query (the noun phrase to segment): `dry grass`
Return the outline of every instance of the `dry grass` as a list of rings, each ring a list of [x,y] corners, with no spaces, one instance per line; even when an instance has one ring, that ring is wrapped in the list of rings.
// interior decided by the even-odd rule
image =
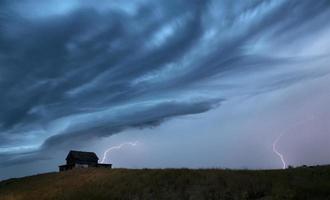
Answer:
[[[176,199],[224,199],[228,200],[261,199],[265,200],[270,199],[280,200],[291,199],[304,199],[308,200],[319,199],[330,199],[330,167],[317,167],[313,168],[302,168],[286,170],[253,171],[241,170],[219,170],[215,169],[203,170],[175,169],[156,170],[100,169],[82,169],[59,173],[51,173],[18,179],[11,179],[6,181],[0,182],[0,200],[26,200],[59,199],[63,200],[88,199],[98,199],[96,200],[109,199]]]

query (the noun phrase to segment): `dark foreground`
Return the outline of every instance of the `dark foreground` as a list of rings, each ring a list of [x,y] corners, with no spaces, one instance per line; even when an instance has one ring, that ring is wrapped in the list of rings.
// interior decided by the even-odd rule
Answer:
[[[330,166],[321,166],[323,167],[301,168],[282,170],[255,171],[239,170],[215,170],[217,169],[203,170],[173,169],[155,170],[99,169],[91,169],[77,170],[59,173],[51,173],[0,182],[0,200],[22,200],[62,199],[69,200],[94,199],[98,200],[107,199],[129,199],[140,200],[179,199],[224,199],[228,200],[235,199],[239,200],[250,199],[270,200],[273,199],[283,200],[288,199],[307,200],[322,199],[330,199]]]

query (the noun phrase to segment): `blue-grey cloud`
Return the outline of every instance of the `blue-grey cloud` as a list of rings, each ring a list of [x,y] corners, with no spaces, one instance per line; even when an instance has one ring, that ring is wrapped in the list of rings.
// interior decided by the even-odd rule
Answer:
[[[32,151],[36,158],[45,158],[42,152],[53,151],[59,147],[68,148],[75,143],[119,133],[128,128],[156,126],[165,120],[176,116],[202,113],[208,111],[233,95],[254,95],[285,87],[309,79],[319,77],[330,72],[321,60],[326,60],[330,51],[324,50],[314,55],[301,55],[288,47],[295,42],[301,44],[301,40],[307,40],[328,24],[330,3],[326,0],[314,1],[309,0],[303,1],[266,0],[234,2],[230,1],[180,0],[164,0],[155,2],[146,0],[122,1],[104,1],[96,5],[80,0],[71,0],[60,2],[52,0],[42,1],[2,1],[0,15],[0,148],[4,163],[18,163],[27,160],[22,153]],[[288,50],[287,55],[283,56],[279,51]]]

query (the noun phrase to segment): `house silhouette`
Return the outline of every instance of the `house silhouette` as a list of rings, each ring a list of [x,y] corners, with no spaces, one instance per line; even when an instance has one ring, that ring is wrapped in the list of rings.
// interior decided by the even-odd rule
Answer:
[[[99,158],[97,156],[94,152],[90,152],[76,151],[71,150],[68,154],[66,158],[66,164],[64,165],[60,165],[59,167],[59,171],[65,171],[70,170],[76,168],[95,168],[99,167],[104,168],[111,168],[112,166],[112,164],[102,164],[98,163]]]

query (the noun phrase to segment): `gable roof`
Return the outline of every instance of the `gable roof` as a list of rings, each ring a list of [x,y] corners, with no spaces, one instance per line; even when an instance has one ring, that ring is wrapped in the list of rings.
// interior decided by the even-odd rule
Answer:
[[[95,153],[94,152],[90,152],[76,151],[71,150],[67,156],[66,160],[70,159],[69,158],[73,159],[77,161],[86,162],[97,162],[99,159]]]

